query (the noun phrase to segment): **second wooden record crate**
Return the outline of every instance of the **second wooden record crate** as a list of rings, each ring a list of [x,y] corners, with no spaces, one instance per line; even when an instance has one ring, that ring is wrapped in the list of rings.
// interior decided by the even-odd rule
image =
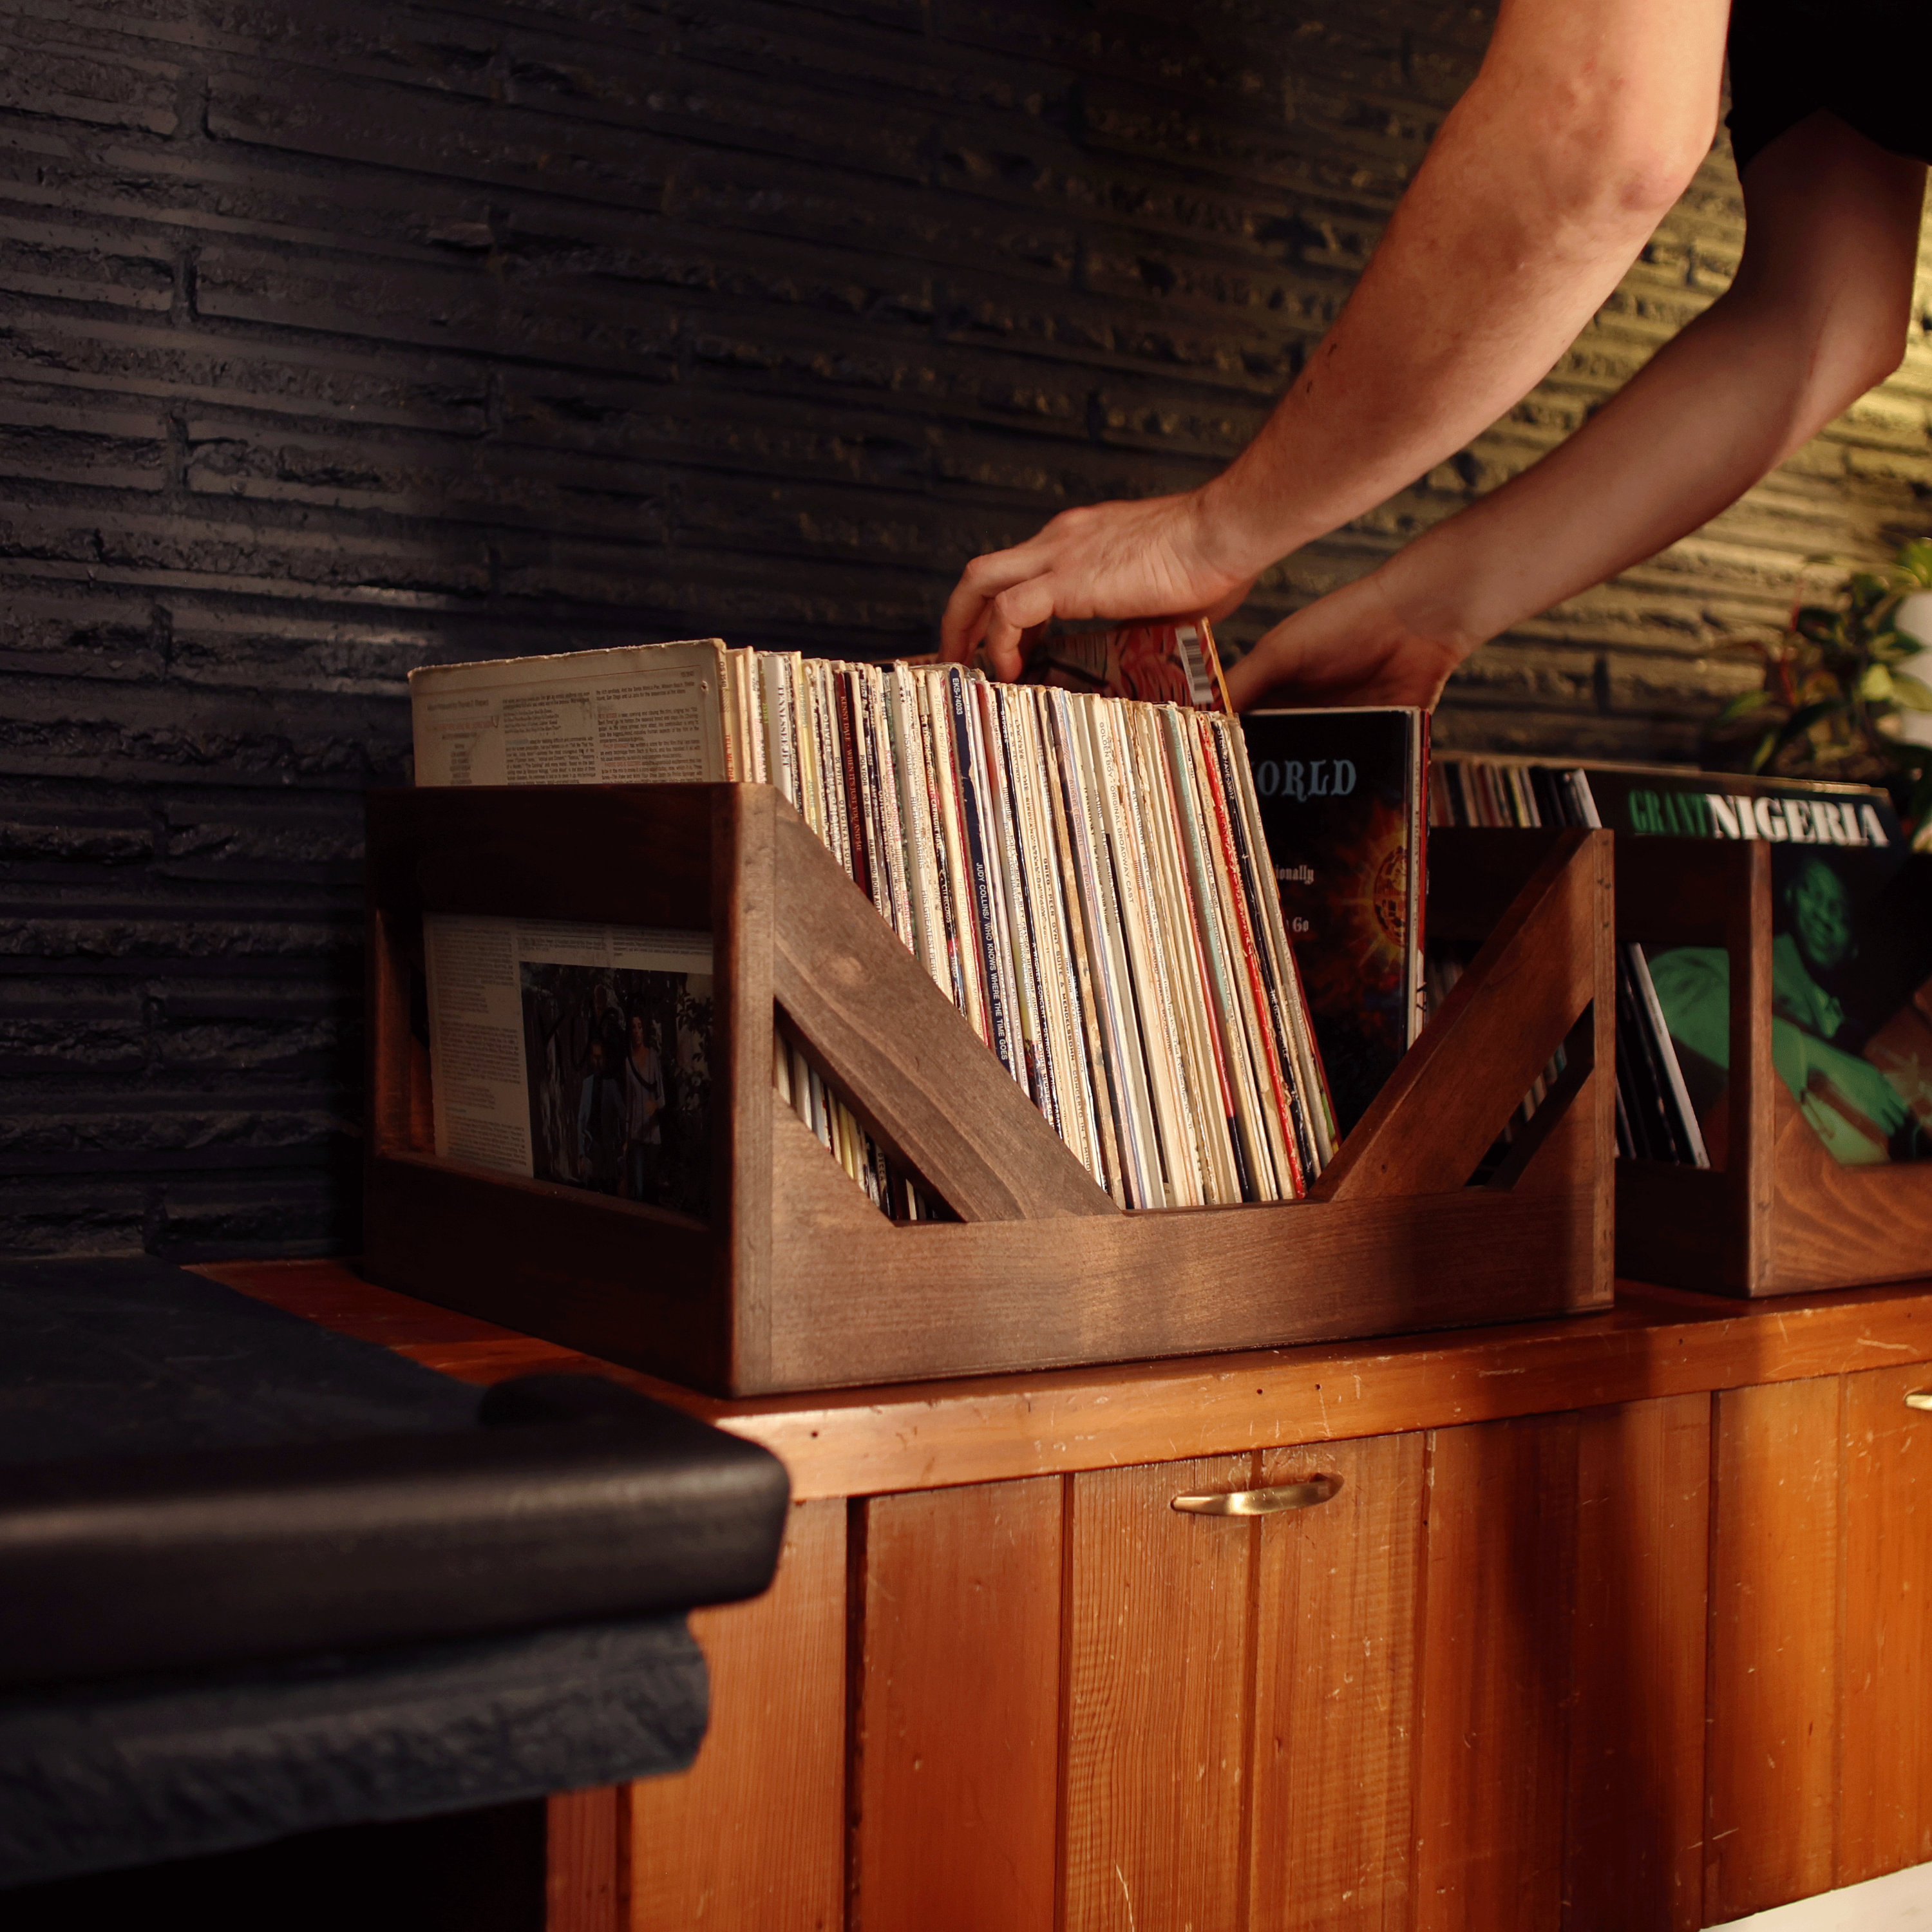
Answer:
[[[1611,1298],[1613,983],[1610,836],[1574,831],[1432,835],[1430,934],[1480,945],[1472,965],[1306,1199],[1291,1203],[1122,1213],[1100,1189],[788,804],[769,786],[733,785],[430,790],[373,794],[369,805],[369,1088],[364,1268],[376,1282],[725,1396],[1204,1352],[1582,1312]],[[441,1160],[433,1152],[428,1049],[410,1019],[425,911],[709,930],[713,944],[712,1211],[708,1222],[571,1187]],[[894,1224],[877,1210],[772,1090],[773,1028],[782,1026],[902,1168],[958,1220]],[[1483,1184],[1470,1178],[1559,1047],[1567,1069]]]
[[[1748,1297],[1874,1283],[1932,1272],[1932,1161],[1863,1166],[1840,1164],[1808,1123],[1772,1061],[1772,848],[1767,842],[1649,837],[1619,841],[1616,914],[1618,940],[1652,947],[1721,947],[1729,956],[1730,1037],[1725,1144],[1718,1164],[1705,1169],[1640,1160],[1620,1163],[1617,1197],[1617,1263],[1620,1274],[1663,1285]]]

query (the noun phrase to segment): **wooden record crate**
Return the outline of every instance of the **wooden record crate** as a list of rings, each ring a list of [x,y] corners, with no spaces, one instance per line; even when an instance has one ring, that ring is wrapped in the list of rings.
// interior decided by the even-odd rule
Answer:
[[[372,794],[368,814],[369,1106],[364,1268],[376,1282],[725,1396],[1142,1358],[1579,1312],[1611,1298],[1613,995],[1610,836],[1579,832],[1440,833],[1432,844],[1431,930],[1482,944],[1471,968],[1306,1201],[1125,1214],[1109,1201],[789,806],[767,785],[429,789]],[[714,945],[712,1212],[708,1225],[653,1208],[439,1160],[432,1151],[428,1051],[410,1021],[424,911],[710,929]],[[956,1222],[889,1222],[772,1090],[773,1027],[782,1024],[902,1166],[959,1216]],[[1568,1044],[1568,1073],[1482,1186],[1465,1184],[1558,1046]]]
[[[1658,950],[1679,946],[1723,946],[1730,958],[1730,1072],[1724,1164],[1706,1170],[1642,1160],[1619,1162],[1616,1204],[1618,1272],[1659,1284],[1748,1298],[1921,1276],[1932,1268],[1932,1162],[1853,1167],[1838,1162],[1807,1122],[1772,1060],[1772,896],[1770,846],[1766,843],[1645,836],[1618,840],[1616,925],[1618,940]]]

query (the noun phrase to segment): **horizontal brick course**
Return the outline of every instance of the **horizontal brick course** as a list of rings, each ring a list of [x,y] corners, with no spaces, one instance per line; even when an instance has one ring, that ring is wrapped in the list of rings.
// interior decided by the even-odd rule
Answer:
[[[406,671],[418,663],[717,632],[737,642],[868,655],[925,648],[959,566],[1072,503],[1196,484],[1239,448],[1336,314],[1486,40],[1484,11],[1429,0],[1092,8],[1028,0],[537,0],[421,5],[280,0],[0,0],[0,1249],[313,1252],[353,1242],[359,1075],[361,792],[407,779]],[[1932,297],[1903,371],[1702,532],[1491,645],[1451,688],[1438,740],[1634,756],[1688,752],[1700,718],[1749,674],[1717,640],[1782,614],[1803,557],[1822,550],[1869,556],[1932,522]],[[1550,377],[1476,444],[1352,525],[1268,571],[1228,634],[1239,643],[1538,459],[1726,285],[1743,232],[1736,178],[1720,150]]]

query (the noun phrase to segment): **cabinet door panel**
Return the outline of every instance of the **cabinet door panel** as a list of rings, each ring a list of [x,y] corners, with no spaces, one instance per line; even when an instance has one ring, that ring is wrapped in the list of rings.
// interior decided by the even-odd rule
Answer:
[[[1840,1379],[1831,1377],[1722,1391],[1716,1399],[1710,1662],[1706,1921],[1719,1924],[1828,1888],[1834,1880],[1838,1700],[1841,1398]]]
[[[858,1727],[854,1766],[856,1876],[866,1932],[1054,1932],[1063,1478],[1052,1477],[878,1498],[865,1506]]]
[[[1694,1932],[1702,1923],[1705,1673],[1706,1660],[1711,1399],[1699,1394],[1585,1412],[1579,1419],[1577,1582],[1574,1629],[1564,1924],[1569,1932]]]
[[[630,1802],[629,1788],[620,1786],[555,1794],[547,1802],[545,1932],[628,1932],[623,1914],[626,1820]]]
[[[1072,1566],[1068,1648],[1065,1924],[1068,1932],[1222,1932],[1238,1924],[1244,1874],[1244,1748],[1252,1693],[1250,1596],[1252,1521],[1178,1514],[1168,1506],[1176,1493],[1248,1487],[1254,1459],[1245,1455],[1102,1472],[1075,1476],[1067,1554]]]
[[[775,1582],[763,1597],[746,1604],[694,1613],[690,1621],[711,1669],[710,1726],[693,1768],[680,1776],[650,1780],[628,1788],[632,1932],[688,1932],[698,1925],[723,1932],[834,1932],[844,1924],[844,1835],[846,1504],[835,1498],[794,1505]]]
[[[1432,1446],[1426,1549],[1424,1630],[1414,1880],[1416,1932],[1546,1932],[1558,1923],[1561,1903],[1566,1732],[1576,1521],[1578,1418],[1559,1416],[1476,1425],[1438,1432]]]
[[[1844,1886],[1932,1858],[1932,1414],[1906,1408],[1906,1394],[1932,1385],[1932,1371],[1924,1366],[1862,1372],[1847,1378],[1842,1809],[1837,1882]]]
[[[1414,1433],[1264,1455],[1262,1481],[1282,1484],[1322,1472],[1340,1477],[1342,1492],[1326,1504],[1264,1521],[1259,1536],[1250,1932],[1408,1932],[1418,1599],[1424,1517],[1424,1437]]]

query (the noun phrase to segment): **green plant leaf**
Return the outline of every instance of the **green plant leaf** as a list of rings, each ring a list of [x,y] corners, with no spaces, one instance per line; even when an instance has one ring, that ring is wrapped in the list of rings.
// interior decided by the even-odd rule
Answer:
[[[1891,676],[1891,695],[1894,704],[1903,709],[1920,712],[1932,712],[1932,686],[1913,674],[1895,671]]]
[[[1714,722],[1716,728],[1726,727],[1765,709],[1775,702],[1772,693],[1760,688],[1740,693],[1725,705]]]
[[[1907,542],[1896,555],[1895,566],[1902,574],[1921,586],[1932,589],[1932,538],[1920,538]]]
[[[1840,698],[1804,704],[1791,715],[1776,735],[1775,748],[1780,748],[1803,736],[1820,723],[1847,710],[1848,700]]]
[[[1874,662],[1867,667],[1856,683],[1858,694],[1869,704],[1890,703],[1893,696],[1893,674],[1888,668],[1882,662]]]

